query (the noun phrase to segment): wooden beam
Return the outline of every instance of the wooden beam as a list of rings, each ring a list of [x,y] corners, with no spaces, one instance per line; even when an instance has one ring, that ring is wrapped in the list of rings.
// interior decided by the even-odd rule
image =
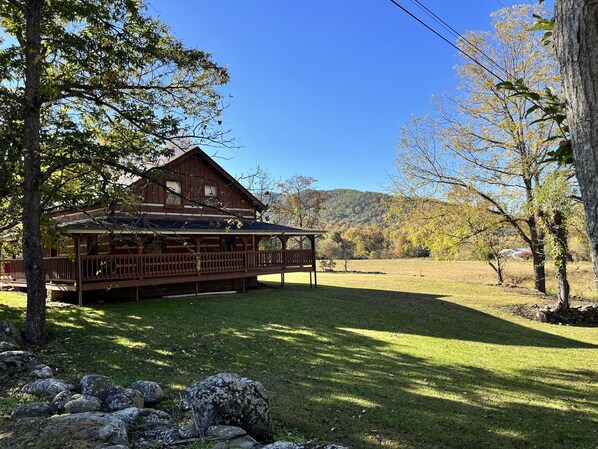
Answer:
[[[83,287],[82,282],[83,274],[82,269],[81,246],[81,236],[77,235],[78,236],[74,236],[77,268],[77,283],[78,301],[78,305],[81,307],[83,304]]]

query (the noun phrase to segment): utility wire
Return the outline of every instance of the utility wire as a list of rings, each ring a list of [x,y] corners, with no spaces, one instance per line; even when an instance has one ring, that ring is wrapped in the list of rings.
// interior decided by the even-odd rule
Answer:
[[[505,80],[499,76],[493,71],[478,60],[456,45],[440,33],[434,29],[422,20],[416,16],[406,8],[400,4],[395,0],[390,0],[391,4],[392,3],[419,23],[458,51],[497,79],[501,82],[504,82]]]
[[[432,18],[438,23],[446,30],[456,38],[461,40],[467,44],[471,47],[478,53],[482,56],[489,62],[499,69],[510,79],[510,75],[506,69],[505,69],[486,53],[476,45],[473,43],[465,36],[460,33],[449,24],[418,0],[410,0],[414,3],[421,9],[426,12],[426,14]]]

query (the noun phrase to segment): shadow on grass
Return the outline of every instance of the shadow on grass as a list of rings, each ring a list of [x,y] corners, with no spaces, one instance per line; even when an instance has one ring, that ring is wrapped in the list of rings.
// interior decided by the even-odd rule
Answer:
[[[474,447],[479,448],[594,448],[597,436],[598,370],[574,366],[556,371],[550,363],[541,367],[500,368],[500,358],[508,358],[510,350],[532,355],[541,350],[549,357],[564,357],[574,350],[577,357],[596,357],[593,345],[522,326],[432,295],[332,287],[313,289],[288,285],[286,290],[274,289],[227,297],[162,300],[79,309],[49,309],[49,328],[55,337],[48,347],[47,359],[62,368],[66,377],[98,372],[114,376],[122,385],[142,377],[159,381],[172,391],[217,372],[235,372],[261,380],[272,394],[273,415],[278,425],[294,429],[307,436],[339,441],[354,448],[403,447],[426,448]],[[0,311],[13,317],[20,312],[1,307]],[[499,368],[487,368],[481,360]]]

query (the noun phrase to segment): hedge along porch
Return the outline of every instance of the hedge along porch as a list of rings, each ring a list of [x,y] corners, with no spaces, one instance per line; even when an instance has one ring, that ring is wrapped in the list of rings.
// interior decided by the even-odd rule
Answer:
[[[257,275],[280,273],[283,287],[285,272],[310,272],[310,284],[317,285],[315,259],[315,237],[324,231],[300,229],[257,221],[257,215],[265,210],[265,206],[202,151],[196,148],[160,166],[164,175],[155,182],[139,179],[130,185],[141,196],[141,206],[133,214],[123,211],[117,206],[62,213],[54,217],[66,239],[49,247],[44,261],[47,285],[50,290],[76,291],[81,305],[85,292],[102,291],[114,296],[132,289],[137,300],[141,292],[147,296],[162,296],[175,293],[190,294],[206,291],[244,289],[257,286]],[[0,268],[4,284],[25,288],[23,260],[4,260]],[[281,243],[281,249],[259,250],[259,242],[266,237],[277,237]],[[307,249],[287,249],[287,240],[292,237],[306,238],[311,243]]]

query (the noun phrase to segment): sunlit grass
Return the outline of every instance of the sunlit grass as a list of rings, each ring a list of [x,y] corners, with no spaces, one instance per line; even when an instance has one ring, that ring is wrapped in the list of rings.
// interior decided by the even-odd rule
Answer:
[[[278,289],[279,276],[263,277],[274,288],[231,296],[147,301],[82,308],[50,308],[48,318],[52,341],[40,358],[58,368],[61,376],[74,380],[87,372],[107,373],[124,385],[139,378],[160,381],[171,399],[163,407],[174,407],[178,389],[217,372],[233,372],[260,380],[271,393],[272,410],[278,430],[285,434],[337,441],[355,448],[595,448],[598,434],[598,328],[555,326],[529,321],[510,313],[513,306],[546,300],[525,290],[492,286],[492,278],[479,282],[475,263],[440,263],[416,261],[355,261],[348,268],[365,271],[383,271],[388,274],[318,273],[319,289],[309,289],[307,273],[287,275],[287,289]],[[23,321],[24,297],[2,293],[0,301],[1,316]],[[477,263],[477,272],[485,274],[486,266]]]

